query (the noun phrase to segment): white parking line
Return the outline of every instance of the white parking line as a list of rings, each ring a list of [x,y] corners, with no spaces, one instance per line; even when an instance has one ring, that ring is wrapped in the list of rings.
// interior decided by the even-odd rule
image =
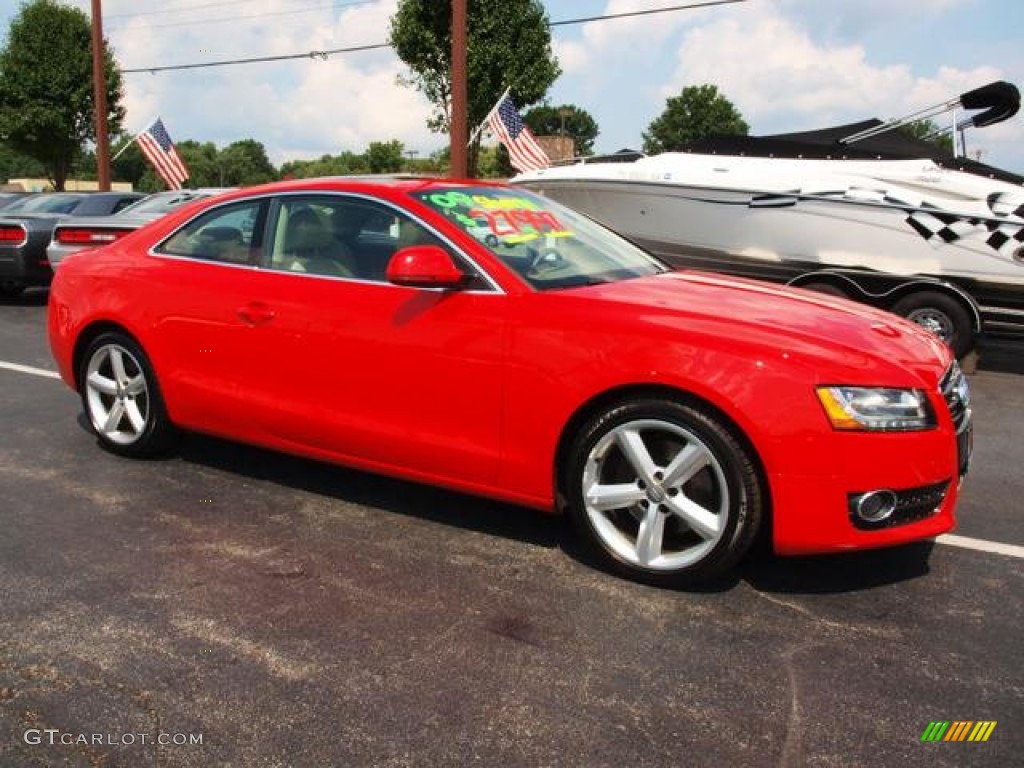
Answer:
[[[35,367],[12,363],[4,361],[0,361],[0,368],[47,378],[60,379],[60,375],[57,372]]]
[[[936,541],[941,544],[984,552],[1004,555],[1019,558],[1024,558],[1024,547],[996,542],[950,534],[937,537]],[[59,373],[53,371],[4,361],[0,361],[0,368],[18,372],[47,378],[60,379]]]
[[[1019,558],[1024,558],[1024,547],[950,534],[940,536],[936,539],[937,543],[984,552],[999,554]]]

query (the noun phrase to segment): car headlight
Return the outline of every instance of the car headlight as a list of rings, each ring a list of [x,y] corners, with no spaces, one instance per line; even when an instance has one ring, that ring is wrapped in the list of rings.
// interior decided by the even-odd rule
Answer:
[[[839,430],[868,431],[903,431],[926,430],[937,426],[936,418],[924,391],[915,389],[842,386],[826,386],[817,388],[817,394],[833,427]]]

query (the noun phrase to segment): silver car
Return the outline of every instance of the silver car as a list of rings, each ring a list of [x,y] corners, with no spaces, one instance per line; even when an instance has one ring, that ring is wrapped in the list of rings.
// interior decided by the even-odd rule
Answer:
[[[159,192],[148,196],[112,215],[88,217],[79,217],[56,226],[46,252],[51,268],[56,270],[63,259],[75,252],[107,244],[159,218],[170,211],[189,202],[227,192],[234,188],[201,188]]]

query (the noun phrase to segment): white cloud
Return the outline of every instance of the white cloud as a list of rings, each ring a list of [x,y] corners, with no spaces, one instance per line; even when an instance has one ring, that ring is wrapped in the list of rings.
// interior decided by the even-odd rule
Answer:
[[[764,13],[757,20],[728,18],[692,30],[684,36],[673,78],[662,89],[666,95],[676,95],[683,85],[713,82],[733,101],[755,126],[821,127],[839,121],[873,116],[896,117],[950,98],[1000,76],[998,70],[989,67],[964,70],[944,66],[931,77],[916,76],[906,64],[872,65],[860,44],[821,46],[791,20],[774,13]]]
[[[363,151],[371,141],[400,140],[409,147],[425,152],[443,146],[447,140],[425,128],[431,105],[414,89],[397,85],[397,76],[406,69],[390,49],[382,49],[332,55],[326,60],[315,58],[157,73],[126,74],[127,129],[140,130],[155,114],[161,114],[175,140],[191,138],[223,145],[248,137],[263,142],[275,164],[297,157],[313,157],[345,150]],[[210,24],[169,27],[160,26],[182,16],[111,16],[109,39],[123,68],[294,54],[384,43],[397,0],[380,0],[336,8],[304,3],[303,8],[320,8],[316,12],[241,18],[237,24]],[[241,15],[278,14],[296,6],[282,0],[263,0],[246,4]],[[130,13],[138,6],[123,2],[107,2],[107,14]],[[225,18],[237,7],[227,6],[205,10],[207,18]]]
[[[678,95],[684,86],[714,83],[739,109],[756,133],[807,130],[871,117],[894,118],[943,101],[995,79],[1022,79],[1021,56],[993,56],[1012,36],[994,19],[995,0],[916,0],[912,4],[885,0],[758,0],[747,3],[588,25],[556,48],[573,88],[559,86],[561,100],[577,103],[592,112],[601,127],[604,149],[638,145],[640,133],[664,108],[666,98]],[[1009,123],[969,133],[970,145],[990,148],[989,159],[1020,169],[1024,164],[1024,148],[1020,141],[1020,117]],[[949,19],[960,9],[974,20],[993,18],[985,38],[960,32]],[[641,6],[634,0],[607,0],[606,14]],[[931,37],[938,28],[951,35],[944,48]]]
[[[752,0],[739,4],[616,19],[553,29],[553,45],[564,73],[550,95],[553,102],[577,104],[592,113],[600,127],[599,150],[639,146],[641,132],[664,108],[665,99],[690,84],[715,83],[738,106],[756,133],[802,130],[874,116],[893,118],[997,78],[1024,83],[1024,57],[1014,35],[1024,26],[1024,3],[1014,0]],[[447,138],[425,129],[431,106],[413,89],[395,84],[405,67],[389,49],[333,56],[327,61],[301,60],[162,73],[125,75],[129,129],[138,130],[154,115],[162,114],[174,139],[191,138],[223,145],[247,137],[263,142],[274,161],[363,149],[371,141],[398,139],[422,154],[447,145]],[[385,42],[397,0],[377,0],[346,6],[314,0],[219,0],[216,6],[194,0],[171,0],[163,7],[154,0],[104,0],[106,27],[122,68],[296,53]],[[989,149],[992,162],[1024,170],[1019,116],[1004,124],[972,132],[972,144]],[[552,20],[643,10],[671,3],[648,0],[543,0]],[[0,0],[0,15],[13,16],[21,0]],[[229,18],[233,21],[170,26],[187,20]],[[90,0],[74,0],[88,14]]]

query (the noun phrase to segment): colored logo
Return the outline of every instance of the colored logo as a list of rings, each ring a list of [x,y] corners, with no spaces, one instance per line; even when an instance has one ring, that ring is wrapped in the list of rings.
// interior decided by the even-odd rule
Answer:
[[[954,741],[963,741],[982,742],[988,740],[998,721],[932,721],[921,736],[921,742]]]

